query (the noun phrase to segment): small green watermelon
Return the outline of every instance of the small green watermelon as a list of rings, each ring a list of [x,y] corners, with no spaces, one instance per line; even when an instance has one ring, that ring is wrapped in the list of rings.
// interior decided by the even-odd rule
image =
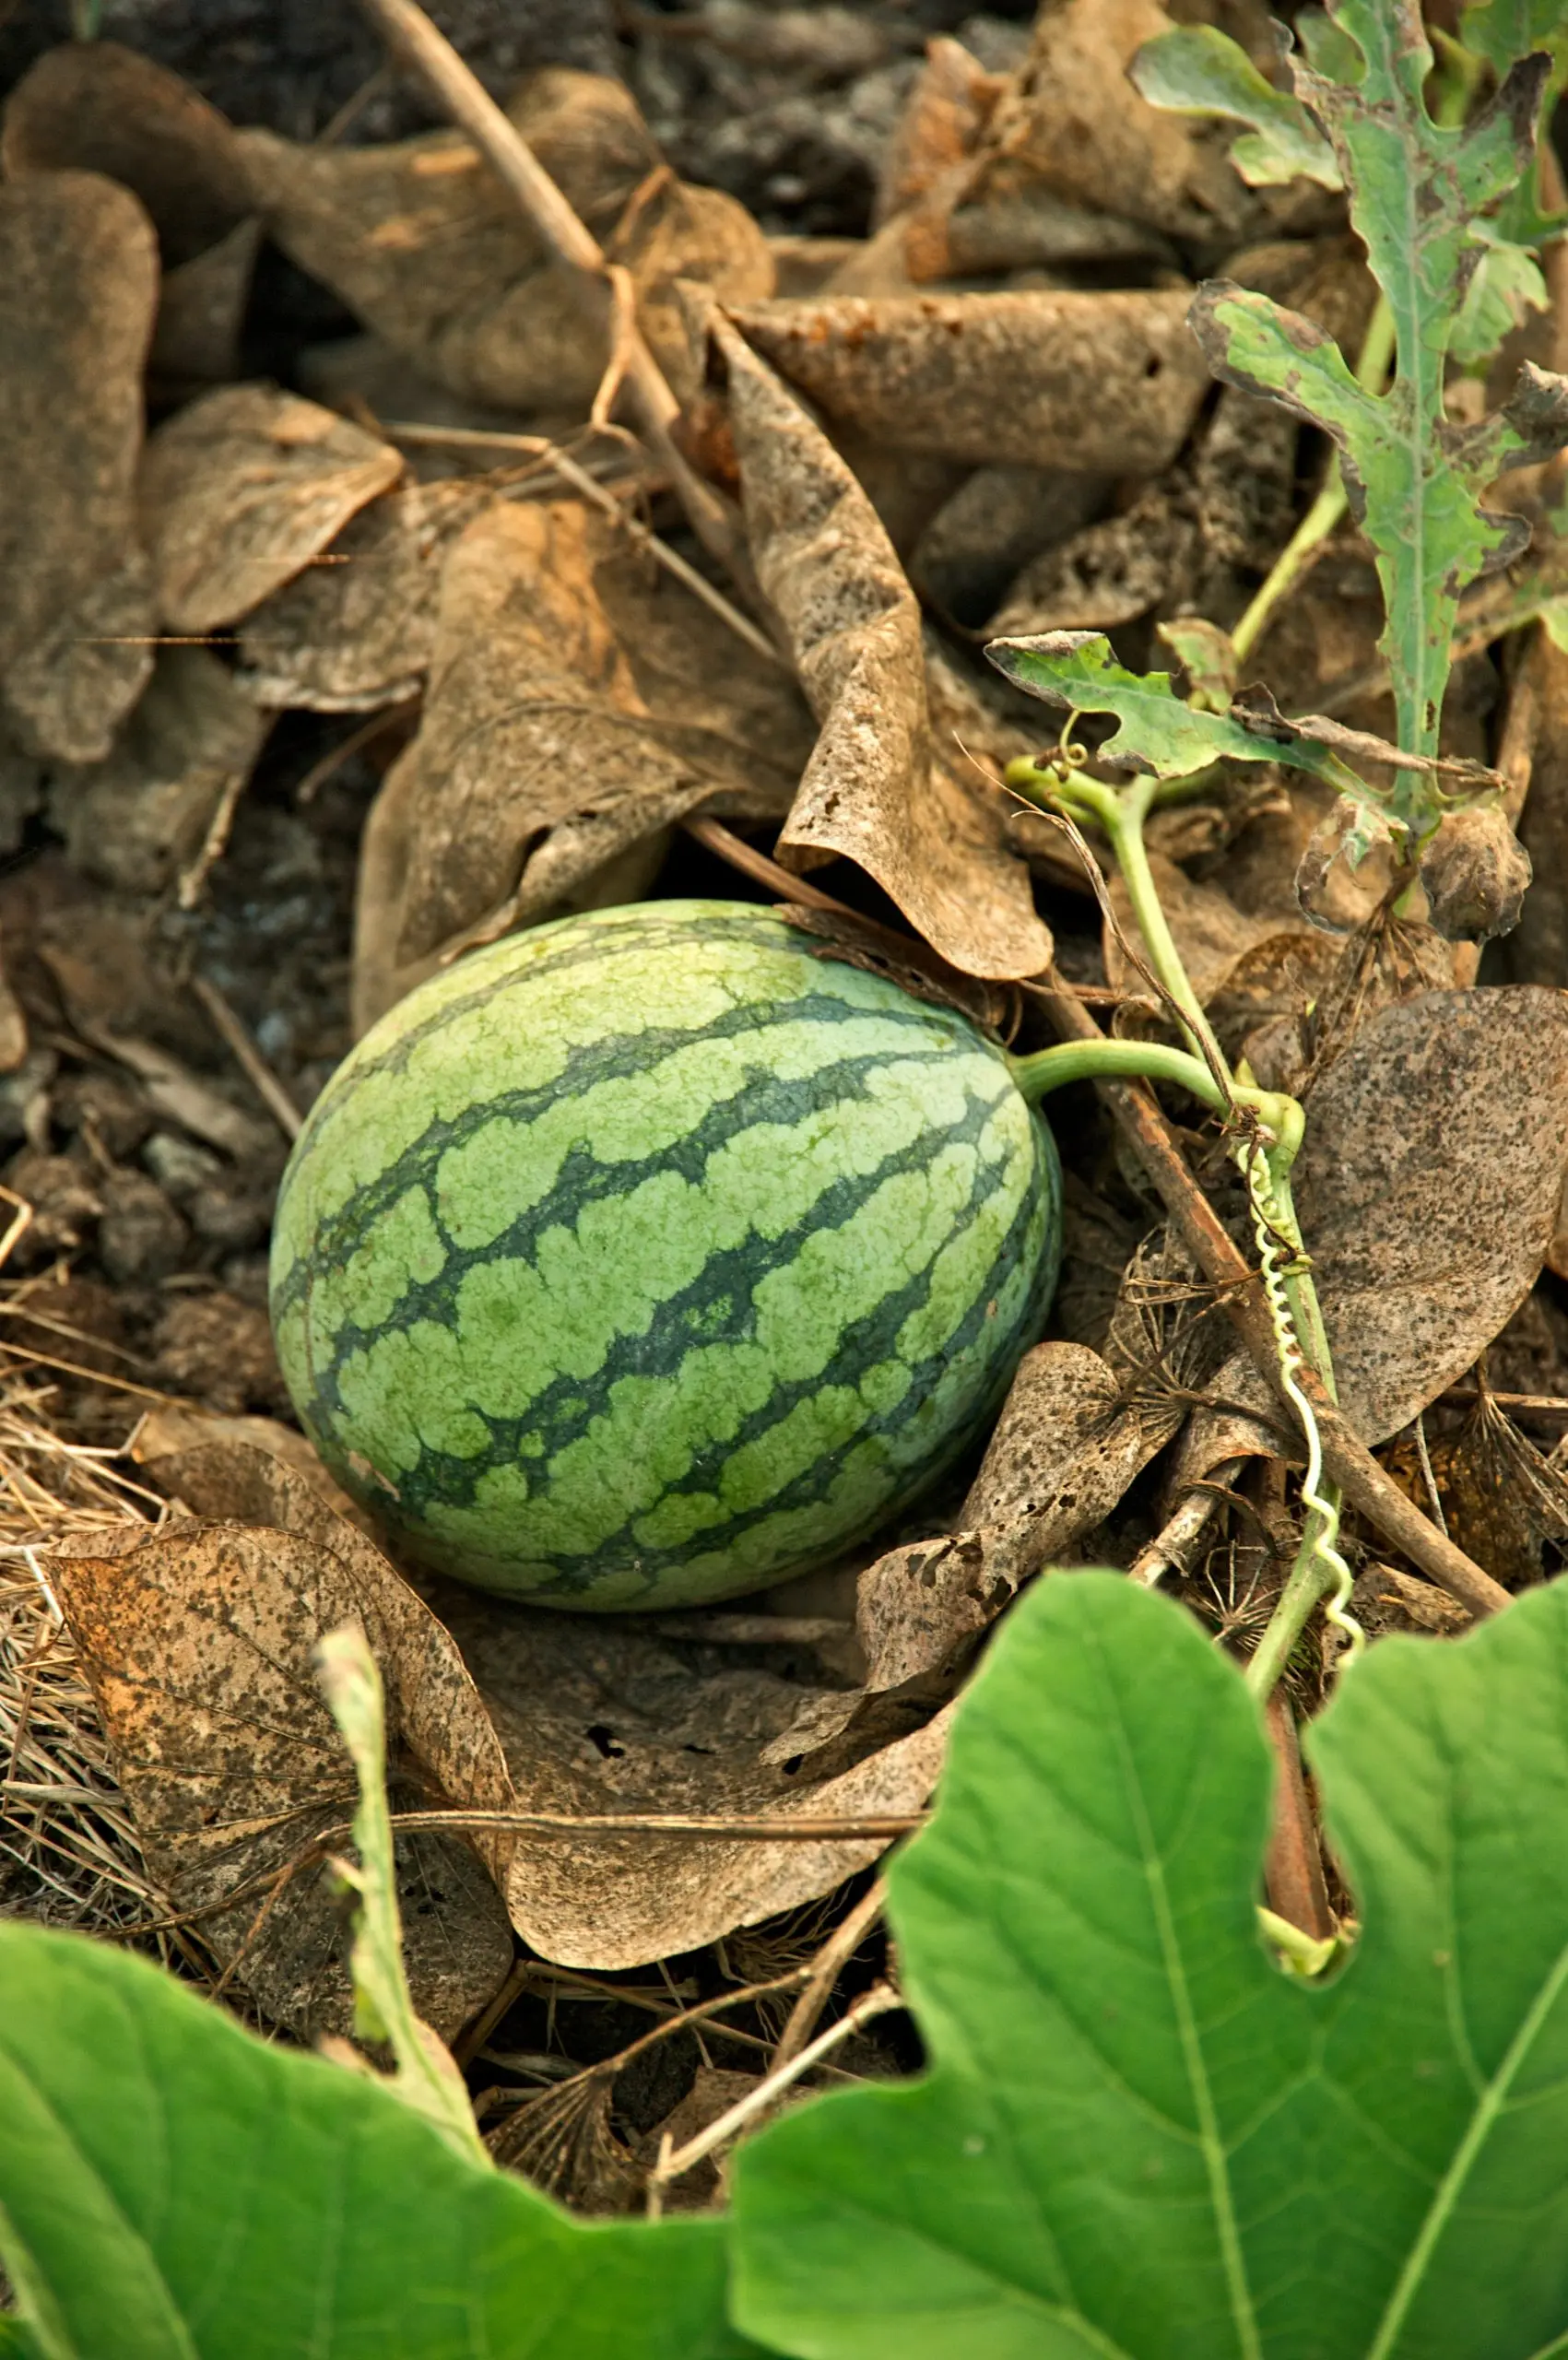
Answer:
[[[277,1351],[296,1408],[323,1460],[415,1562],[493,1590],[562,1608],[595,1611],[678,1607],[749,1591],[829,1561],[912,1499],[983,1433],[1048,1306],[1060,1253],[1060,1174],[1051,1133],[1020,1097],[1004,1056],[958,1014],[837,960],[763,909],[722,902],[649,903],[576,916],[482,949],[408,995],[353,1050],[317,1101],[288,1165],[277,1210],[270,1284]]]

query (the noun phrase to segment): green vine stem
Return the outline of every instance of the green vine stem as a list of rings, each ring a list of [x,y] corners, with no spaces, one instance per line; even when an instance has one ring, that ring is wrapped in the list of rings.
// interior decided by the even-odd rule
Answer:
[[[1230,635],[1238,665],[1248,659],[1277,607],[1304,571],[1310,555],[1331,536],[1347,511],[1348,500],[1340,467],[1331,460],[1326,478],[1291,537]],[[1394,356],[1395,323],[1386,298],[1379,297],[1354,372],[1360,384],[1371,391],[1382,391]]]
[[[1291,1173],[1304,1133],[1304,1115],[1297,1101],[1237,1080],[1192,985],[1160,901],[1144,844],[1143,826],[1158,793],[1158,781],[1143,775],[1118,788],[1091,778],[1078,765],[1084,756],[1070,741],[1070,715],[1056,761],[1009,763],[1006,781],[1017,792],[1075,820],[1091,820],[1104,832],[1120,869],[1151,967],[1188,1039],[1189,1049],[1132,1040],[1070,1042],[1010,1062],[1016,1082],[1032,1103],[1073,1080],[1107,1078],[1159,1080],[1182,1086],[1220,1115],[1232,1134],[1232,1153],[1246,1182],[1282,1390],[1297,1415],[1308,1454],[1303,1488],[1305,1525],[1297,1557],[1247,1671],[1248,1684],[1260,1701],[1271,1692],[1314,1609],[1322,1601],[1326,1618],[1349,1642],[1348,1660],[1360,1653],[1365,1636],[1347,1611],[1352,1577],[1337,1543],[1341,1503],[1338,1486],[1324,1478],[1321,1437],[1312,1404],[1297,1379],[1309,1364],[1336,1398],[1330,1351],[1291,1196]]]

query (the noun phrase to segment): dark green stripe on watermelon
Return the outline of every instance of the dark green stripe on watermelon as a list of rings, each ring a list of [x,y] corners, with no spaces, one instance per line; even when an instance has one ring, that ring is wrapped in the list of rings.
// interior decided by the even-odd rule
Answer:
[[[652,904],[577,919],[491,947],[412,996],[363,1042],[320,1100],[286,1176],[275,1245],[274,1302],[281,1360],[303,1420],[329,1465],[429,1562],[469,1579],[572,1607],[662,1605],[737,1593],[833,1556],[950,1463],[984,1422],[1042,1318],[1055,1271],[1059,1183],[1049,1135],[1019,1098],[1004,1061],[960,1016],[915,1000],[884,979],[816,958],[771,914],[724,904]]]

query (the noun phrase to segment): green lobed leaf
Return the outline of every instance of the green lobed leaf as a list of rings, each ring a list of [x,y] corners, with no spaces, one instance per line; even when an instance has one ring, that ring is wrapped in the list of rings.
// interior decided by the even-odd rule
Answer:
[[[919,2083],[829,2096],[761,2133],[737,2162],[737,2317],[749,2331],[798,2360],[1539,2360],[1568,2329],[1568,1587],[1537,1590],[1460,1642],[1386,1639],[1348,1674],[1311,1747],[1335,1841],[1364,1917],[1358,1950],[1327,1985],[1286,1977],[1267,1960],[1251,1915],[1268,1821],[1269,1754],[1240,1674],[1180,1608],[1113,1575],[1047,1577],[1014,1610],[960,1710],[936,1819],[889,1872],[902,1975],[934,2063]]]
[[[312,2057],[266,2046],[147,1962],[77,1937],[0,1922],[0,2254],[42,2360],[735,2360],[749,2349],[723,2321],[724,2249],[718,2223],[581,2224],[516,2179],[457,2156],[431,2126],[380,2087]]]
[[[1251,186],[1282,185],[1300,176],[1334,190],[1340,186],[1339,170],[1332,150],[1301,101],[1273,88],[1236,41],[1210,25],[1176,28],[1142,44],[1127,72],[1144,100],[1164,109],[1245,124],[1250,130],[1232,143],[1232,160],[1242,178]]]
[[[1360,787],[1354,773],[1325,747],[1295,734],[1288,722],[1272,723],[1267,730],[1248,726],[1239,718],[1180,702],[1167,674],[1135,675],[1118,663],[1103,632],[1059,631],[987,643],[985,655],[1014,684],[1046,702],[1080,712],[1114,714],[1120,725],[1098,750],[1105,760],[1133,766],[1163,779],[1187,775],[1223,757],[1247,762],[1280,762],[1314,774],[1344,793]]]
[[[1459,20],[1459,40],[1470,53],[1488,62],[1500,80],[1515,62],[1540,51],[1550,57],[1554,82],[1568,77],[1568,8],[1563,0],[1466,0]]]

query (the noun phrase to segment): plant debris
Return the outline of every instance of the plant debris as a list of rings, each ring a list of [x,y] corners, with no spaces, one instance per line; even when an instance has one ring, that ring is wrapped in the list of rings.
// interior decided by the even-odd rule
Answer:
[[[1561,246],[1516,208],[1476,263],[1469,225],[1529,150],[1541,68],[1503,77],[1461,131],[1414,120],[1397,76],[1327,100],[1322,57],[1280,64],[1261,6],[1047,0],[1035,18],[706,0],[693,9],[544,10],[513,39],[447,11],[504,112],[489,142],[346,18],[320,77],[265,33],[193,53],[156,11],[121,11],[125,44],[0,23],[0,1910],[138,1945],[289,2040],[350,2034],[349,1929],[329,1869],[355,1801],[312,1650],[347,1622],[366,1634],[387,1695],[389,1785],[412,2004],[460,2055],[495,2156],[589,2212],[633,2212],[692,2141],[667,2201],[696,2210],[724,2192],[705,2134],[871,1993],[817,2084],[907,2071],[914,2041],[882,2000],[878,1860],[928,1809],[957,1697],[1022,1588],[1087,1563],[1163,1582],[1244,1658],[1267,1623],[1299,1545],[1301,1438],[1151,1195],[1110,1100],[1080,1086],[1049,1102],[1067,1172],[1066,1268],[1049,1323],[967,1465],[843,1563],[717,1610],[600,1620],[505,1603],[399,1564],[293,1425],[266,1327],[266,1233],[288,1145],[352,1041],[414,985],[479,943],[578,911],[658,896],[765,901],[820,951],[904,978],[1021,1055],[1045,1047],[1067,1001],[1124,1044],[1182,1038],[1149,974],[1160,957],[1102,833],[1048,817],[1050,778],[1159,780],[1148,866],[1222,1056],[1307,1107],[1294,1195],[1348,1420],[1380,1484],[1510,1591],[1549,1580],[1568,1548],[1568,707]],[[1333,1683],[1334,1639],[1314,1621],[1274,1712],[1295,1815],[1276,1824],[1276,1882],[1300,1916],[1343,1908],[1290,1737]],[[1362,1504],[1340,1530],[1361,1625],[1453,1636],[1471,1619]],[[1352,182],[1374,100],[1400,108],[1410,171],[1441,190],[1415,264]],[[1212,1221],[1254,1253],[1245,1202],[1200,1098],[1161,1083],[1165,1128]],[[1417,443],[1453,497],[1418,585],[1389,572]],[[1391,274],[1432,333],[1384,389],[1358,377]],[[1346,454],[1349,498],[1278,597],[1264,586],[1324,493],[1325,438]],[[562,209],[524,200],[503,138],[522,136]]]

